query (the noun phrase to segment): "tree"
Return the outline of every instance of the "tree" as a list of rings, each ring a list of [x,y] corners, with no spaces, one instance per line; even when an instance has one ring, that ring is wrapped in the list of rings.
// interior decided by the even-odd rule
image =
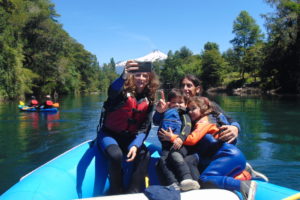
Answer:
[[[267,22],[266,25],[268,33],[269,33],[268,42],[265,50],[266,58],[261,75],[265,89],[275,89],[279,92],[292,93],[300,93],[300,22],[300,0],[266,0],[266,2],[276,9],[276,12],[264,16]]]
[[[204,50],[206,51],[213,50],[216,49],[214,50],[219,50],[219,45],[216,43],[212,42],[207,42],[204,46]]]
[[[198,56],[193,55],[193,53],[186,47],[182,47],[179,51],[175,51],[174,55],[171,51],[168,52],[168,56],[164,64],[161,69],[160,74],[161,79],[164,81],[164,86],[165,88],[176,87],[178,86],[178,81],[186,74],[194,73],[196,76],[200,74],[201,70],[201,58]]]
[[[225,61],[219,51],[219,46],[215,43],[207,42],[204,46],[204,51],[202,54],[202,71],[201,78],[203,81],[203,86],[204,90],[210,88],[208,87],[213,87],[221,85],[222,77],[221,77],[223,69],[225,65]]]
[[[110,64],[112,71],[116,73],[116,65],[114,59],[115,58],[111,58],[110,60]]]
[[[265,57],[264,50],[263,52],[264,44],[262,43],[258,43],[255,45],[250,47],[246,50],[245,55],[243,60],[245,64],[245,71],[250,73],[251,77],[254,78],[254,82],[256,83],[260,74],[261,70]]]
[[[0,97],[12,99],[20,97],[26,94],[35,93],[36,95],[55,92],[62,93],[69,93],[90,92],[99,91],[100,83],[100,76],[101,72],[97,61],[96,56],[85,50],[83,46],[77,42],[66,33],[56,19],[59,15],[55,12],[54,5],[48,0],[4,0],[0,2]]]
[[[223,53],[223,55],[222,55],[226,62],[228,62],[228,66],[226,70],[227,70],[228,74],[230,72],[238,72],[239,68],[238,70],[238,66],[237,64],[239,60],[239,56],[237,55],[236,51],[232,50],[234,49],[229,48],[228,50]]]
[[[239,58],[237,63],[238,65],[240,74],[242,79],[244,79],[245,74],[246,70],[246,65],[244,58],[246,54],[247,49],[262,41],[263,36],[259,27],[255,22],[255,20],[249,15],[247,11],[241,11],[239,15],[234,22],[233,27],[233,32],[235,35],[234,39],[230,41],[233,45],[234,50]],[[250,70],[251,71],[253,69],[248,69],[248,71]],[[250,64],[247,65],[250,66]]]

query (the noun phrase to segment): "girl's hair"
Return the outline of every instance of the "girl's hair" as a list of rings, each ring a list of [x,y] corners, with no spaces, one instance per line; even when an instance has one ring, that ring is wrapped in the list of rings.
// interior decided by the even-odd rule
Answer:
[[[201,112],[202,115],[205,116],[210,114],[214,112],[214,110],[212,102],[207,98],[205,97],[196,96],[189,98],[188,103],[188,104],[193,103],[194,103],[200,108]]]
[[[150,102],[153,102],[155,97],[155,93],[158,88],[159,88],[160,84],[159,80],[155,72],[153,71],[151,72],[149,72],[149,82],[144,89],[143,94],[147,97]],[[134,96],[138,95],[136,93],[136,87],[134,83],[134,77],[133,75],[129,75],[128,79],[125,81],[123,93],[125,95],[128,93],[130,93],[134,95]]]
[[[199,94],[196,95],[201,95],[202,91],[202,81],[194,75],[190,74],[188,74],[184,76],[180,81],[179,87],[181,88],[183,87],[182,83],[184,79],[187,79],[192,82],[195,87],[200,87],[200,91]]]
[[[168,93],[167,100],[167,101],[171,101],[171,99],[179,97],[182,97],[183,99],[183,94],[182,93],[179,89],[175,88],[171,89],[172,90]]]

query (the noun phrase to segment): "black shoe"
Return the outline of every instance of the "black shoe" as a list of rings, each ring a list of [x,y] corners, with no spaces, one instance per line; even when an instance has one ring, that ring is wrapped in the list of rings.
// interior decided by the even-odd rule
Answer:
[[[268,177],[261,173],[257,171],[255,171],[249,163],[246,163],[246,167],[245,170],[249,172],[251,174],[252,178],[253,179],[262,180],[266,182],[270,182],[269,181]]]
[[[240,191],[242,195],[244,200],[255,200],[255,196],[256,190],[257,185],[255,181],[242,181],[241,180]]]

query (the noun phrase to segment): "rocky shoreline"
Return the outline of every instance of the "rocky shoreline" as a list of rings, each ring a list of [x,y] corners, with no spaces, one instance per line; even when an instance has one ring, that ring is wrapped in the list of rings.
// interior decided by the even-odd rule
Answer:
[[[238,88],[228,89],[224,86],[220,87],[218,87],[210,88],[205,92],[211,95],[214,95],[224,93],[231,95],[242,96],[260,96],[264,95],[279,96],[293,96],[300,97],[300,94],[293,94],[281,93],[276,90],[276,89],[268,91],[264,91],[261,89],[257,87],[246,87],[246,86]]]
[[[231,89],[230,90],[225,87],[216,87],[214,88],[209,88],[206,92],[209,94],[214,94],[223,93],[240,96],[259,96],[265,94],[260,88],[254,87],[243,87]],[[274,94],[275,96],[275,93],[269,92],[266,94]]]

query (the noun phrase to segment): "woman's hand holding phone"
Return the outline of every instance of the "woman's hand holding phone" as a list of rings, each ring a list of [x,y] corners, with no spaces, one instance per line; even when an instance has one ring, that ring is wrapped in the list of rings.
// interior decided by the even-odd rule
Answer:
[[[122,77],[125,81],[128,77],[129,75],[129,73],[131,73],[139,69],[138,64],[136,61],[130,60],[126,62],[122,76]]]

